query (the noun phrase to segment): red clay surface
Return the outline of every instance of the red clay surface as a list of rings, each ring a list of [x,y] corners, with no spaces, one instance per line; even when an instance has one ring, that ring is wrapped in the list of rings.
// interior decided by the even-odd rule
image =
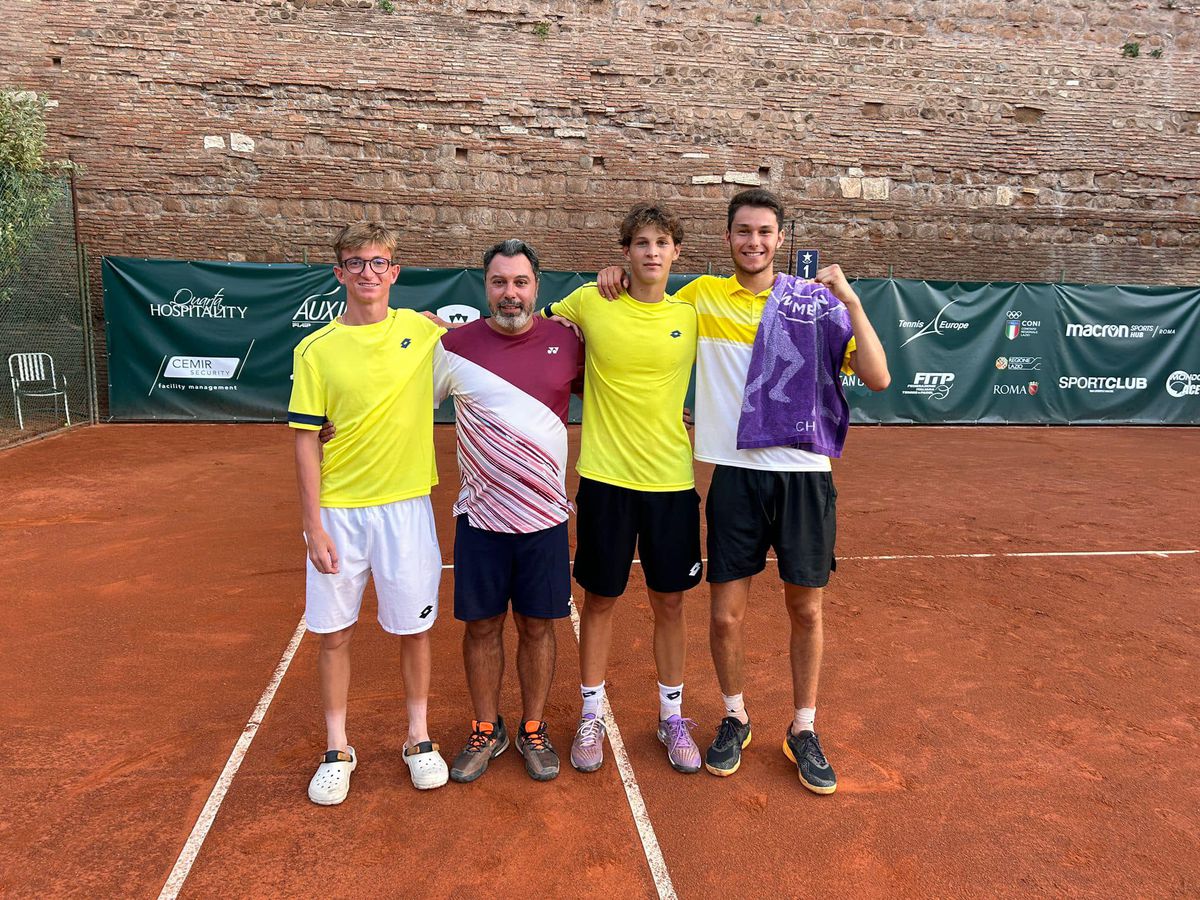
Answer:
[[[673,773],[653,734],[656,707],[648,606],[637,567],[615,635],[609,694],[669,870],[679,896],[1194,896],[1200,893],[1200,671],[1200,556],[946,559],[949,553],[1196,549],[1200,523],[1193,471],[1200,445],[1197,429],[858,428],[838,469],[841,565],[826,599],[826,655],[817,725],[841,784],[831,798],[806,793],[778,747],[790,713],[785,620],[772,566],[757,580],[748,627],[747,696],[755,738],[734,778]],[[269,426],[96,426],[0,452],[0,489],[8,504],[0,531],[7,658],[0,679],[7,762],[0,798],[0,893],[7,897],[157,895],[303,612],[303,558],[288,430]],[[344,806],[316,809],[304,795],[323,740],[315,683],[315,641],[304,638],[181,893],[185,897],[234,896],[654,896],[654,887],[615,766],[535,785],[509,750],[478,783],[418,794],[400,761],[403,708],[396,642],[378,630],[370,600],[355,639],[350,735],[363,759]],[[460,748],[470,717],[447,571],[436,638],[431,727],[449,758]],[[693,591],[685,712],[700,721],[696,739],[706,746],[721,711],[707,646],[707,589]],[[559,666],[547,718],[564,760],[578,709],[578,663],[569,622],[559,628]],[[434,494],[447,559],[456,473],[449,426],[438,429],[441,484]],[[503,711],[517,718],[513,641]],[[854,557],[930,553],[934,559],[868,560]]]

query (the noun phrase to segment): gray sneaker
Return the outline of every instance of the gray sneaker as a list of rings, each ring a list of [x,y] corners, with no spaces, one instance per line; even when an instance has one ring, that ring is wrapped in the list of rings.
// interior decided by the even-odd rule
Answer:
[[[450,778],[456,782],[465,783],[473,781],[485,772],[491,760],[505,751],[509,746],[509,739],[502,716],[498,716],[496,723],[472,721],[473,730],[466,744],[457,757],[450,772]]]
[[[572,746],[570,757],[573,767],[582,772],[591,772],[597,770],[603,762],[603,743],[606,732],[605,726],[602,720],[593,715],[588,715],[581,718]]]
[[[520,730],[516,739],[516,746],[524,759],[527,772],[535,781],[548,781],[553,779],[559,774],[560,764],[559,758],[546,733],[546,723],[530,721],[525,723]],[[535,726],[533,730],[529,730],[530,725]]]
[[[702,763],[700,751],[690,733],[696,724],[693,720],[683,718],[678,715],[672,715],[668,719],[659,721],[657,733],[659,741],[667,748],[669,763],[677,771],[684,773],[695,773],[700,770]]]

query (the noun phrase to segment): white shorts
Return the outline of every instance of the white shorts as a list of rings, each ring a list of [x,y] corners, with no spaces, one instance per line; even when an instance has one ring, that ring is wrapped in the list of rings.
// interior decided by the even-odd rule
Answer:
[[[373,575],[378,601],[378,620],[385,631],[395,634],[415,634],[430,629],[437,617],[442,562],[429,495],[378,506],[351,508],[320,508],[323,526],[332,539],[339,558],[339,574],[322,574],[307,560],[306,619],[308,631],[327,634],[344,629],[357,622],[368,577]]]

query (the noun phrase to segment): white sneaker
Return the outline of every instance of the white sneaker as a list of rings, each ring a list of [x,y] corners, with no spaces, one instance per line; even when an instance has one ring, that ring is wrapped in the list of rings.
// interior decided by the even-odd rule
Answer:
[[[404,760],[409,769],[413,784],[417,789],[426,790],[441,787],[447,783],[449,776],[447,764],[440,754],[438,744],[431,741],[423,741],[412,747],[404,746],[403,755]]]
[[[310,782],[308,789],[309,799],[316,804],[325,806],[338,805],[346,799],[350,784],[350,777],[357,764],[357,756],[353,747],[347,747],[347,751],[330,750],[325,753],[322,761]]]

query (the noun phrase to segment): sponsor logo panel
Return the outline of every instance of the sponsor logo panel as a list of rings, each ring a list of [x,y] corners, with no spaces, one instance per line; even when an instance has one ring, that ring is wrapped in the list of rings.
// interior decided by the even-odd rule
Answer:
[[[995,369],[1002,371],[1041,371],[1043,358],[1039,356],[999,356],[995,362]]]
[[[1138,376],[1094,376],[1064,375],[1059,378],[1058,387],[1063,390],[1081,390],[1090,393],[1111,393],[1146,390],[1148,383],[1147,378]]]
[[[167,355],[162,358],[157,373],[150,386],[147,397],[156,390],[179,391],[201,391],[210,392],[238,390],[238,382],[253,351],[256,339],[251,339],[244,355],[234,357],[197,354],[179,354]]]
[[[462,304],[448,304],[437,309],[435,313],[438,317],[451,324],[466,324],[480,319],[480,311],[475,307]]]
[[[947,334],[964,333],[970,326],[970,322],[956,319],[947,314],[947,310],[962,298],[956,298],[943,306],[929,323],[922,319],[911,320],[902,318],[898,320],[898,327],[905,331],[916,331],[901,346],[905,346],[915,340],[928,335],[942,336]]]
[[[993,384],[993,396],[1034,396],[1038,394],[1040,386],[1038,381],[1028,381],[1028,382],[1008,384]]]
[[[225,288],[219,288],[210,296],[198,296],[190,288],[182,287],[175,292],[170,301],[150,304],[149,309],[152,318],[201,318],[224,319],[246,319],[247,307],[229,301],[224,292]]]
[[[1147,323],[1135,324],[1121,323],[1071,322],[1065,324],[1065,336],[1071,338],[1100,338],[1141,340],[1163,335],[1174,335],[1175,328],[1165,328],[1157,324]]]
[[[341,289],[341,284],[327,292],[308,296],[303,299],[292,316],[291,325],[294,328],[310,329],[314,326],[322,327],[344,313],[346,305],[344,300],[332,299]]]
[[[947,397],[954,385],[955,374],[947,372],[918,372],[914,374],[913,379],[902,393],[906,395],[911,395],[924,397],[930,400],[942,400]]]
[[[1040,319],[1027,318],[1023,310],[1006,310],[1005,315],[1004,334],[1007,339],[1011,341],[1021,338],[1028,338],[1038,334],[1042,324]]]
[[[168,359],[162,374],[162,378],[209,379],[228,379],[233,377],[240,362],[239,357],[186,356],[173,356]]]
[[[1176,370],[1167,377],[1165,384],[1165,389],[1170,396],[1177,398],[1183,398],[1189,396],[1200,396],[1200,373],[1191,373],[1181,370]]]

